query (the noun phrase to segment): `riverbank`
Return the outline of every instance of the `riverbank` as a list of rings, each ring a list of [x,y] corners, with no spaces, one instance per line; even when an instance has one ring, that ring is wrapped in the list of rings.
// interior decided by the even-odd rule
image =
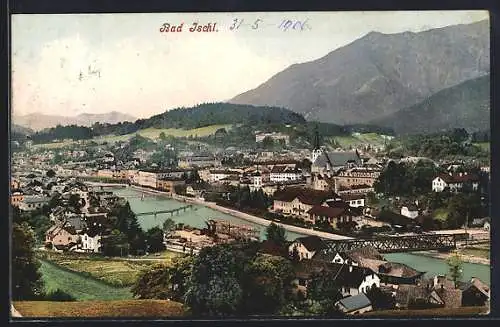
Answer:
[[[228,208],[220,206],[213,202],[207,202],[196,198],[192,198],[178,195],[170,195],[169,193],[150,189],[133,185],[130,187],[143,192],[159,195],[182,202],[194,204],[207,207],[214,210],[233,216],[237,218],[251,222],[263,226],[271,225],[272,221],[259,217]],[[319,231],[290,225],[274,222],[276,224],[283,227],[285,230],[300,234],[317,236],[325,239],[338,240],[353,239],[350,237],[329,233]]]
[[[445,253],[439,252],[435,250],[429,250],[431,251],[426,251],[410,252],[415,255],[416,255],[429,257],[437,259],[445,260],[446,261],[454,252],[449,252]],[[460,252],[460,250],[456,251],[459,253],[461,258],[463,262],[465,262],[473,264],[490,265],[490,259],[464,254]]]

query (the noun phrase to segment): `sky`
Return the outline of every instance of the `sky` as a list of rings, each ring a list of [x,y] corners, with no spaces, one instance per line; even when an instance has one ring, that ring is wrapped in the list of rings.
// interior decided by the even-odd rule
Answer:
[[[85,113],[123,112],[138,118],[145,118],[174,108],[208,102],[224,101],[258,86],[277,73],[292,65],[317,59],[340,47],[348,44],[372,31],[390,34],[408,31],[415,32],[452,25],[470,23],[488,18],[487,11],[426,11],[402,12],[330,12],[246,13],[180,13],[40,15],[26,14],[13,15],[11,25],[12,112],[14,116],[35,113],[69,116]],[[216,32],[188,32],[194,21],[201,25],[216,23]],[[182,32],[159,32],[164,22],[177,27],[182,23]],[[283,21],[290,21],[284,30]]]

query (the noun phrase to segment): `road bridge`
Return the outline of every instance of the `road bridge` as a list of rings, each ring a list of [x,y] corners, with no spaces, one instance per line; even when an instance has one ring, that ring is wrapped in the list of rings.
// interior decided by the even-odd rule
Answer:
[[[344,252],[363,247],[372,247],[376,249],[381,253],[410,252],[416,251],[437,250],[449,251],[450,250],[456,249],[457,240],[461,239],[464,236],[460,234],[441,234],[436,235],[431,235],[398,236],[394,237],[376,237],[368,239],[333,240],[325,241],[328,245],[327,253]]]
[[[144,212],[136,213],[136,216],[139,216],[154,215],[156,219],[156,217],[159,213],[160,214],[170,213],[172,217],[174,213],[184,212],[189,209],[192,209],[194,206],[190,204],[190,205],[183,206],[178,208],[166,210],[159,210],[147,212]]]

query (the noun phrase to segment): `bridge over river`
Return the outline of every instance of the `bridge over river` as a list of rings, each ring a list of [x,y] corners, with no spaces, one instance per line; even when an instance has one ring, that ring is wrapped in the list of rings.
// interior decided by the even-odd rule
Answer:
[[[140,212],[136,213],[136,216],[140,216],[153,215],[156,217],[159,213],[160,214],[170,213],[172,217],[174,213],[178,213],[182,211],[184,212],[185,211],[189,209],[194,209],[194,206],[192,205],[187,205],[185,206],[184,206],[177,208],[165,210],[158,210],[146,212]]]
[[[348,251],[358,248],[370,246],[375,248],[381,253],[412,252],[416,251],[437,250],[447,251],[456,249],[456,243],[464,238],[464,234],[434,234],[430,235],[393,236],[377,237],[366,239],[330,240],[326,241],[328,248],[326,251],[331,253]]]

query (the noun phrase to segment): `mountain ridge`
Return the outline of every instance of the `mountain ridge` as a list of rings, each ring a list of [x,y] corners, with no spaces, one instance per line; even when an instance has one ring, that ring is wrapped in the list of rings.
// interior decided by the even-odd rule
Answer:
[[[138,119],[131,115],[115,111],[100,114],[82,113],[75,116],[50,115],[39,113],[34,113],[12,117],[12,123],[23,127],[28,128],[34,131],[38,131],[60,125],[64,126],[69,125],[90,126],[96,122],[109,123],[113,123],[111,124],[127,121],[134,121]]]
[[[265,105],[284,107],[302,114],[309,120],[346,124],[355,123],[366,123],[378,117],[385,116],[417,103],[443,89],[489,73],[489,23],[487,19],[476,23],[455,25],[419,32],[406,32],[391,34],[372,32],[315,60],[293,65],[274,75],[256,88],[249,90],[234,97],[229,102],[242,104]]]
[[[371,123],[380,126],[391,128],[398,134],[432,133],[451,129],[452,128],[464,128],[469,132],[473,132],[490,130],[490,75],[485,75],[477,78],[468,80],[464,82],[438,92],[421,102],[384,117],[371,121]]]

